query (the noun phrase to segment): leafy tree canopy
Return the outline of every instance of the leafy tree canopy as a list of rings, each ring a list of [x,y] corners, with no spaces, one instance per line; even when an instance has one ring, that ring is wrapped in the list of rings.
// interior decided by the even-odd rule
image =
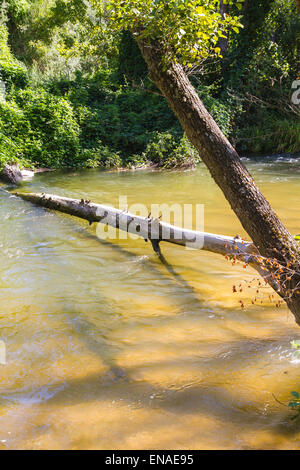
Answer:
[[[237,15],[221,14],[219,0],[110,0],[106,5],[111,14],[111,26],[119,31],[123,29],[132,31],[134,35],[160,41],[164,46],[166,53],[165,59],[179,61],[190,66],[211,55],[221,55],[219,44],[220,38],[224,37],[229,30],[234,30],[237,34],[242,26],[239,12],[242,8],[242,0],[225,0],[224,3],[235,7]],[[99,0],[92,0],[92,4],[98,9],[104,8]]]

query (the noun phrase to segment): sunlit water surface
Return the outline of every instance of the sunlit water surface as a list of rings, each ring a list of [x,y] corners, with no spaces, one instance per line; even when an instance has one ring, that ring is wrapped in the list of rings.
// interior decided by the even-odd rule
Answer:
[[[0,339],[7,343],[6,365],[0,365],[1,394],[0,401],[0,449],[297,449],[300,442],[300,423],[291,421],[291,412],[275,399],[287,404],[291,390],[300,390],[300,364],[293,358],[290,340],[300,339],[300,330],[285,307],[278,309],[268,301],[268,290],[260,294],[263,304],[251,305],[255,290],[247,287],[239,294],[233,294],[232,285],[255,278],[255,272],[234,265],[217,255],[189,250],[166,244],[161,246],[166,260],[161,262],[144,240],[100,241],[96,235],[96,228],[81,220],[33,206],[0,190],[0,273]],[[158,172],[147,170],[132,172],[103,172],[95,171],[39,174],[24,185],[23,191],[40,191],[117,205],[119,195],[127,195],[129,204],[178,203],[205,204],[205,230],[216,233],[246,236],[238,221],[204,167],[200,165],[195,171],[177,172]],[[300,160],[266,159],[246,163],[263,192],[293,234],[300,232]],[[239,305],[240,298],[246,303],[244,311]]]

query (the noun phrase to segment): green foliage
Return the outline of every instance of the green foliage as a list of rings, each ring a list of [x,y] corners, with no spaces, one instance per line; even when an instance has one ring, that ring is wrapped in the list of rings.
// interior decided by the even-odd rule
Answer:
[[[108,147],[104,145],[99,141],[96,148],[87,149],[83,149],[81,155],[81,162],[80,166],[84,168],[94,168],[99,167],[108,169],[109,168],[117,168],[122,166],[122,161],[118,152],[114,152]]]
[[[184,135],[179,141],[171,133],[157,133],[152,141],[148,144],[143,156],[145,160],[153,163],[160,167],[169,169],[174,168],[193,167],[199,160],[199,156],[197,152]]]
[[[6,91],[10,91],[13,85],[20,88],[24,88],[29,82],[28,75],[25,67],[18,63],[9,62],[0,59],[0,79],[3,80],[6,86]]]
[[[243,21],[245,26],[236,43],[229,52],[225,60],[225,81],[222,96],[225,101],[229,95],[240,103],[240,108],[232,111],[236,125],[231,135],[239,151],[245,153],[261,153],[292,152],[299,151],[299,112],[291,102],[291,84],[297,77],[299,56],[300,24],[300,15],[297,14],[294,1],[275,0],[264,2],[260,0],[255,0],[248,2]]]
[[[222,101],[222,99],[215,97],[215,86],[196,85],[195,87],[201,99],[205,105],[209,112],[213,117],[219,126],[223,133],[227,136],[229,136],[231,132],[233,127],[232,116],[232,111],[233,105],[229,99]],[[235,108],[237,108],[237,103],[234,103]]]
[[[167,2],[144,0],[93,2],[78,0],[7,0],[0,8],[0,79],[5,81],[7,102],[0,104],[0,162],[16,159],[22,164],[57,167],[107,167],[122,166],[135,167],[144,165],[150,160],[165,167],[187,166],[197,161],[194,151],[183,136],[179,123],[148,76],[147,68],[131,31],[144,35],[161,41],[165,48],[167,60],[173,59],[194,67],[190,79],[204,103],[223,131],[233,142],[241,153],[256,153],[292,152],[299,150],[299,121],[296,108],[290,105],[291,82],[296,78],[300,24],[293,1],[276,0],[245,2],[225,2],[230,16],[221,24],[217,2],[179,0]],[[220,40],[226,31],[229,36],[229,44],[223,60],[218,59]],[[244,29],[237,34],[240,14],[243,14]]]
[[[95,140],[101,140],[111,148],[120,150],[123,155],[128,155],[142,152],[151,138],[152,132],[158,129],[165,130],[170,129],[176,122],[175,118],[171,114],[163,101],[150,97],[145,98],[142,93],[131,91],[123,93],[109,94],[110,102],[105,100],[98,107],[79,107],[77,111],[81,128],[81,142],[84,147],[90,147]]]
[[[227,85],[235,87],[242,83],[242,81],[244,74],[248,75],[248,65],[254,55],[254,51],[262,46],[261,36],[265,31],[265,20],[275,0],[254,0],[245,2],[242,12],[242,22],[244,26],[239,35],[232,35],[227,53],[225,57],[224,64],[222,64],[222,71]]]
[[[8,32],[7,28],[3,22],[2,24],[0,20],[0,58],[3,59],[9,60],[13,60],[10,49],[8,45]]]
[[[141,154],[152,137],[153,132],[158,130],[165,131],[172,129],[182,132],[176,119],[161,96],[132,89],[126,86],[120,86],[115,82],[116,78],[104,72],[89,76],[78,74],[74,80],[69,80],[52,81],[46,85],[49,91],[67,99],[73,108],[80,127],[80,143],[83,148],[96,148],[98,140],[113,150],[121,153],[123,160],[134,154]]]
[[[132,154],[134,155],[129,155],[123,165],[130,169],[141,168],[149,165],[149,162],[144,155],[145,154]]]
[[[72,109],[65,99],[54,97],[41,89],[36,90],[28,89],[15,91],[10,97],[10,100],[0,104],[0,131],[8,141],[8,148],[12,140],[17,148],[16,154],[20,160],[29,161],[40,166],[48,166],[56,168],[62,167],[73,166],[79,154],[79,127],[74,117]]]
[[[195,151],[191,152],[189,143],[184,139],[180,141],[182,132],[176,119],[160,96],[153,94],[146,94],[141,91],[124,88],[109,87],[109,78],[103,73],[87,79],[78,73],[76,80],[59,79],[45,82],[44,87],[12,89],[4,103],[0,103],[0,130],[5,138],[5,146],[8,156],[14,154],[20,163],[29,161],[34,165],[56,168],[67,167],[102,167],[107,168],[121,166],[135,167],[143,165],[151,158],[155,163],[166,167],[192,165]],[[161,143],[165,148],[160,150],[166,154],[163,158],[153,158],[155,145],[150,149],[149,145],[152,141],[158,144],[157,133],[158,129],[165,132],[169,139]],[[166,153],[169,149],[171,153],[168,159]]]
[[[13,102],[7,102],[5,103],[0,103],[0,132],[1,140],[1,158],[0,162],[1,166],[11,160],[21,162],[26,160],[24,149],[28,146],[33,146],[32,139],[30,139],[30,124],[26,119],[22,110]]]
[[[70,21],[76,22],[78,19],[83,20],[85,16],[87,8],[86,3],[82,0],[47,0],[46,2],[43,0],[7,0],[2,7],[2,16],[5,17],[7,26],[10,33],[10,44],[15,55],[29,63],[39,56],[39,52],[40,42],[50,45],[55,35],[57,27],[63,27]]]
[[[148,72],[147,66],[142,56],[138,46],[132,35],[129,31],[122,31],[121,38],[119,46],[118,69],[119,79],[120,83],[124,84],[126,80],[130,82],[138,82],[141,80],[146,81]]]
[[[299,120],[293,119],[275,119],[273,114],[264,113],[264,120],[259,124],[246,125],[244,128],[240,128],[236,134],[237,138],[236,143],[237,148],[242,152],[256,154],[268,154],[276,152],[281,153],[287,153],[285,152],[295,153],[299,151],[300,147],[300,124]]]
[[[20,149],[19,148],[13,140],[6,137],[1,131],[0,134],[0,168],[11,162],[19,162],[20,164],[19,153]]]
[[[61,167],[72,166],[72,162],[76,161],[77,156],[79,153],[79,128],[70,105],[65,99],[53,96],[41,89],[33,90],[27,89],[18,91],[13,97],[18,105],[22,108],[25,116],[29,123],[33,133],[40,143],[40,150],[34,158],[38,158],[39,164],[58,168]]]
[[[191,65],[198,61],[213,54],[220,55],[221,50],[218,45],[219,40],[231,29],[238,33],[241,26],[240,17],[227,15],[222,19],[219,8],[219,0],[174,0],[164,1],[142,0],[111,0],[107,6],[111,11],[110,23],[112,28],[130,30],[136,36],[158,40],[164,47],[165,61],[177,60],[184,64]],[[241,9],[243,0],[233,2]],[[92,4],[96,7],[101,3],[97,0],[93,0]],[[229,4],[233,4],[232,0],[228,0]]]
[[[8,92],[14,84],[17,87],[25,87],[28,83],[28,78],[27,74],[26,67],[14,58],[8,45],[8,33],[7,29],[4,24],[0,24],[0,79],[4,81]]]

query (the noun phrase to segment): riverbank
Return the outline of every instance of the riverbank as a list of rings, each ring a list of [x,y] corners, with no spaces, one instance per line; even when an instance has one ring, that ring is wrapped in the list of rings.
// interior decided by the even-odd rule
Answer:
[[[156,170],[190,170],[195,169],[197,165],[201,162],[201,158],[196,162],[183,162],[177,166],[175,165],[169,168],[164,166],[161,166],[150,161],[146,163],[135,166],[132,165],[125,167],[124,166],[108,168],[104,167],[98,167],[99,170],[110,172],[126,172],[143,170],[147,170],[147,169],[155,171]],[[300,158],[300,152],[293,153],[279,153],[259,155],[251,154],[253,155],[242,155],[241,157],[242,161],[247,162],[256,162],[260,161],[267,162],[267,161],[274,162],[279,161],[288,162],[288,161],[292,162]],[[35,174],[55,171],[60,169],[50,168],[24,168],[24,170],[34,171],[32,172]],[[60,170],[72,171],[78,169],[83,169],[81,168],[61,168]]]

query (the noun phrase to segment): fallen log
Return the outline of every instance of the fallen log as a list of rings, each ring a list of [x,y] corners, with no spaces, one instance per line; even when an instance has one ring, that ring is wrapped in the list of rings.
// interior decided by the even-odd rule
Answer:
[[[87,220],[90,224],[95,223],[102,223],[127,232],[138,235],[146,240],[150,240],[153,243],[155,251],[159,252],[159,242],[167,242],[195,249],[209,251],[223,255],[231,255],[248,263],[253,254],[258,253],[253,243],[245,241],[238,237],[232,237],[190,230],[174,226],[157,219],[142,217],[106,205],[96,204],[86,200],[80,200],[57,196],[52,194],[26,193],[13,193],[22,199],[46,208],[58,211]]]
[[[165,242],[188,247],[197,250],[203,250],[231,257],[236,260],[239,260],[253,267],[274,290],[280,295],[280,286],[265,266],[260,255],[258,250],[252,242],[245,241],[238,237],[234,237],[190,230],[174,226],[157,219],[142,217],[105,205],[93,203],[84,199],[79,200],[42,193],[14,193],[14,195],[32,203],[48,209],[54,210],[86,220],[90,223],[101,223],[140,236],[146,241],[150,240],[155,252],[160,255],[160,243]]]

